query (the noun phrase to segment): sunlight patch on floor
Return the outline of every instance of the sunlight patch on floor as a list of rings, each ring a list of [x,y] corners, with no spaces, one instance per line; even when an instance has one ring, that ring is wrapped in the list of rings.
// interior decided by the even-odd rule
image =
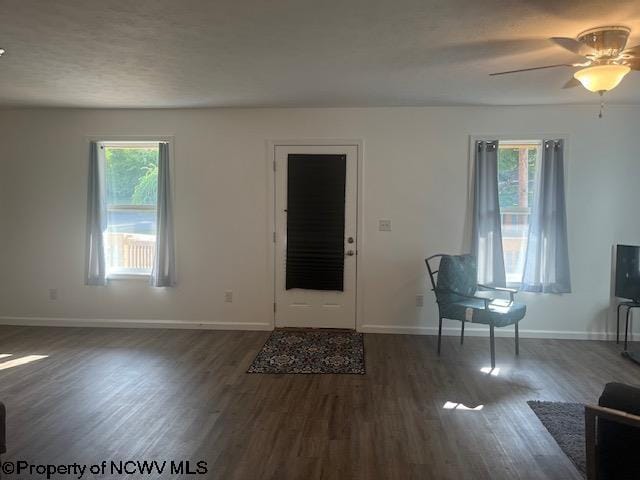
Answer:
[[[26,355],[28,356],[20,357],[15,359],[0,363],[0,370],[2,370],[22,365],[36,361],[48,357],[48,355]],[[10,356],[10,354],[3,354],[6,356]]]
[[[498,376],[500,371],[500,369],[499,367],[495,368],[488,367],[484,367],[480,369],[482,373],[489,374],[493,376]]]
[[[475,407],[468,407],[461,403],[457,403],[448,401],[444,404],[443,408],[448,410],[452,410],[475,411],[479,411],[483,409],[485,405],[479,405]]]

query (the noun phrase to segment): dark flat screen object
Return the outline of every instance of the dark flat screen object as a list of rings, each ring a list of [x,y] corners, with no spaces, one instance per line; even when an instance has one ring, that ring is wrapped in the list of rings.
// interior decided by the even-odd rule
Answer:
[[[303,289],[333,291],[344,291],[344,248],[345,212],[346,155],[338,154],[288,154],[287,189],[287,237],[286,260],[286,289]]]
[[[615,296],[621,298],[628,299],[636,301],[640,300],[640,246],[617,245],[616,252],[616,271]]]

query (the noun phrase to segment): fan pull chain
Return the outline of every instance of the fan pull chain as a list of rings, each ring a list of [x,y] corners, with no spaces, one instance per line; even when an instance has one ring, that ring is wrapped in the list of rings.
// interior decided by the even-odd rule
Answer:
[[[599,115],[598,116],[600,119],[603,118],[603,114],[605,106],[604,99],[604,92],[602,91],[599,92],[601,98]]]

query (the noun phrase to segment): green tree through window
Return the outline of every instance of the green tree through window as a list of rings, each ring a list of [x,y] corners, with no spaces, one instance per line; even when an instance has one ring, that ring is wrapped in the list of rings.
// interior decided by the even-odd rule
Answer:
[[[157,163],[151,164],[146,167],[146,172],[143,177],[140,178],[134,189],[132,197],[132,203],[138,205],[138,204],[145,205],[156,204],[157,200],[158,174],[158,165]]]
[[[498,169],[499,199],[500,207],[504,208],[521,206],[519,200],[519,148],[500,147],[498,151]],[[533,205],[534,185],[537,154],[537,149],[533,148],[528,150],[528,205]]]
[[[114,205],[155,205],[157,200],[158,148],[106,148],[105,150],[106,170],[106,190],[108,203]]]

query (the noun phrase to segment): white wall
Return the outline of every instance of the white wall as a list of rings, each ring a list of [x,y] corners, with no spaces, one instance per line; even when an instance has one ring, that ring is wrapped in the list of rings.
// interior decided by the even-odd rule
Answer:
[[[460,252],[468,248],[467,205],[469,136],[479,134],[568,134],[568,213],[573,293],[565,296],[521,294],[529,309],[521,328],[526,335],[578,337],[616,330],[611,313],[611,246],[617,242],[640,243],[638,208],[640,107],[610,107],[601,121],[597,117],[597,107],[459,107],[328,109],[79,110],[0,110],[2,264],[0,279],[0,315],[4,323],[105,323],[101,320],[164,321],[218,328],[271,328],[273,318],[268,185],[272,174],[266,163],[267,139],[347,138],[364,140],[364,246],[359,257],[359,279],[363,287],[361,330],[431,333],[438,317],[427,285],[423,257],[436,252]],[[176,289],[154,289],[139,281],[115,281],[107,288],[83,286],[87,144],[87,136],[175,135],[176,226],[179,285]],[[393,221],[393,232],[377,232],[377,219],[388,218]],[[415,308],[415,294],[425,292],[425,307]],[[223,291],[234,290],[234,304],[223,303]],[[59,300],[48,301],[48,288],[58,288]]]

